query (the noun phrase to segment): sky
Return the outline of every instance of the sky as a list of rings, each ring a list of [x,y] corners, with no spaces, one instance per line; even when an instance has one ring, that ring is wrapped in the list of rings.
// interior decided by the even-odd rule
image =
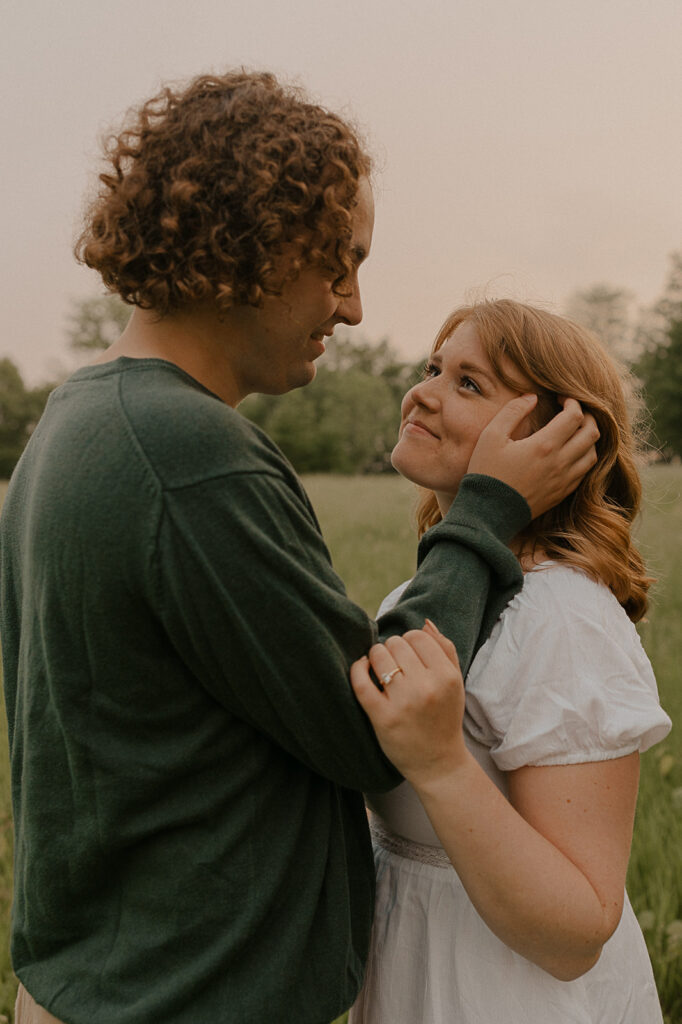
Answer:
[[[4,323],[0,354],[14,359],[28,383],[37,384],[75,364],[66,342],[67,315],[77,300],[102,293],[97,274],[76,264],[71,252],[86,197],[96,184],[101,138],[129,109],[156,93],[162,84],[239,66],[268,70],[306,87],[314,100],[350,117],[362,128],[375,159],[376,224],[372,252],[361,276],[365,317],[355,332],[374,342],[387,337],[403,359],[421,359],[448,311],[473,296],[510,296],[561,311],[572,291],[601,282],[631,290],[641,305],[651,304],[664,289],[671,251],[682,249],[682,0],[279,0],[116,0],[3,0],[0,18],[1,156],[2,177],[0,305]]]

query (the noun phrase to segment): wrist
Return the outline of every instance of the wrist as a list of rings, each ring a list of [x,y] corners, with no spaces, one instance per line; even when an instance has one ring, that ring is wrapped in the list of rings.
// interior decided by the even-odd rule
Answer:
[[[470,521],[486,528],[506,545],[531,522],[530,507],[523,496],[513,488],[498,478],[477,473],[467,473],[460,483],[457,493],[447,514],[444,518],[445,522],[455,522]]]
[[[414,770],[405,772],[405,776],[424,803],[434,800],[440,800],[446,794],[451,800],[459,790],[464,788],[472,773],[480,770],[479,764],[466,747],[462,739],[461,745],[457,744],[444,756]]]

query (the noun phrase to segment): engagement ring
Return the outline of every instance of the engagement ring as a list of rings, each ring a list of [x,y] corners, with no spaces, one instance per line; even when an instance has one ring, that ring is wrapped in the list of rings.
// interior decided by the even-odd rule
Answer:
[[[403,670],[401,667],[397,667],[389,672],[382,675],[380,680],[385,688],[389,684],[396,674],[403,672]]]

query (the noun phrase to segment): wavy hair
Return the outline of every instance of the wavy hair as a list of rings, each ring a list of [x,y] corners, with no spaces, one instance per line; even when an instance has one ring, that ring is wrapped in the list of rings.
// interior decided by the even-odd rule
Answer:
[[[309,102],[299,89],[282,86],[272,74],[242,71],[197,77],[179,92],[167,87],[130,114],[126,128],[104,141],[108,170],[99,175],[101,188],[87,211],[84,228],[74,247],[77,260],[98,271],[106,285],[127,303],[154,310],[161,316],[192,304],[213,301],[222,313],[235,304],[260,305],[265,295],[276,294],[307,265],[320,265],[334,282],[334,291],[342,295],[343,280],[352,270],[351,217],[361,176],[370,174],[371,162],[354,128],[333,113]],[[290,260],[277,260],[285,249]]]
[[[640,507],[641,484],[637,468],[638,422],[642,407],[631,377],[609,355],[594,334],[571,320],[510,300],[485,301],[456,309],[446,320],[434,341],[433,352],[439,349],[461,323],[471,321],[498,379],[518,392],[520,383],[505,370],[505,359],[530,383],[528,390],[536,390],[539,398],[531,423],[534,430],[545,424],[561,408],[557,396],[571,396],[595,417],[601,434],[597,446],[598,460],[575,491],[554,508],[535,519],[518,538],[524,553],[542,548],[552,560],[572,565],[609,587],[632,620],[639,621],[645,613],[650,579],[630,532]],[[423,488],[417,513],[419,536],[442,518],[434,493]]]

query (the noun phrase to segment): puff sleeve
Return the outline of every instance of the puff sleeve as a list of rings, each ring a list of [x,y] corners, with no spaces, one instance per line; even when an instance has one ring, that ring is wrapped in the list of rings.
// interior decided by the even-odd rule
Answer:
[[[654,674],[634,626],[609,589],[576,570],[553,563],[526,575],[523,590],[512,600],[474,660],[467,681],[465,727],[472,736],[490,748],[491,757],[501,771],[510,771],[525,765],[559,765],[606,760],[645,750],[667,736],[672,722],[660,707]]]

